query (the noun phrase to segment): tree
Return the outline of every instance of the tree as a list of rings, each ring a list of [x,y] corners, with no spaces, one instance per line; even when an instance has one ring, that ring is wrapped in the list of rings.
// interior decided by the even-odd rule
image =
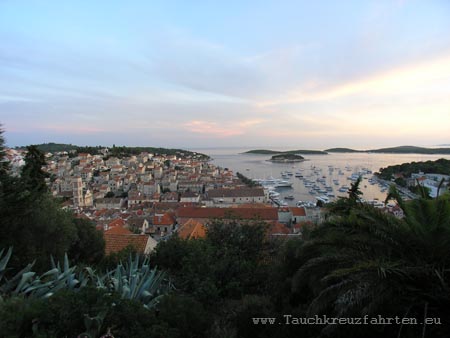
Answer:
[[[43,171],[42,167],[46,165],[45,156],[36,146],[32,145],[27,147],[27,153],[25,157],[25,164],[21,172],[21,177],[23,181],[26,188],[30,191],[38,193],[42,193],[48,191],[45,179],[49,175]]]
[[[105,194],[105,198],[111,198],[115,197],[115,193],[111,191],[110,191]]]
[[[164,242],[160,242],[151,257],[154,264],[169,271],[175,279],[175,285],[187,293],[193,295],[204,304],[211,305],[225,299],[240,299],[245,293],[256,293],[261,291],[266,271],[266,224],[248,224],[237,220],[230,223],[219,221],[214,222],[208,226],[206,238],[185,240],[175,236]]]
[[[431,200],[421,199],[405,203],[397,196],[404,209],[405,219],[398,219],[366,204],[358,204],[351,209],[349,214],[330,218],[325,224],[313,232],[313,239],[302,247],[299,257],[299,269],[294,275],[291,283],[292,291],[298,294],[308,293],[312,296],[306,303],[308,307],[308,316],[316,314],[326,314],[339,317],[347,317],[358,314],[423,318],[424,317],[436,317],[450,319],[450,293],[448,287],[450,280],[450,250],[450,204],[448,199]],[[400,336],[414,334],[427,330],[430,336],[445,336],[444,331],[450,327],[405,327],[393,326],[391,327],[379,327],[373,336],[380,336],[380,329]],[[334,329],[346,331],[345,326],[325,326],[326,333]]]
[[[361,203],[361,198],[362,192],[359,187],[362,180],[362,178],[360,175],[357,180],[353,183],[351,185],[348,191],[348,198],[340,197],[334,202],[328,204],[327,207],[331,215],[349,215],[351,211]]]
[[[13,246],[15,254],[11,263],[13,267],[17,267],[21,266],[25,263],[36,261],[35,265],[37,270],[41,271],[47,267],[50,261],[50,256],[60,259],[68,252],[72,244],[77,238],[77,231],[73,221],[73,215],[69,212],[61,209],[59,203],[52,197],[46,194],[37,197],[28,195],[22,196],[18,190],[15,194],[9,194],[7,201],[3,200],[4,204],[0,206],[0,216],[1,220],[0,229],[0,247],[6,247]]]
[[[77,239],[71,243],[68,253],[68,257],[78,263],[83,263],[91,265],[96,265],[104,258],[105,241],[102,232],[96,229],[95,224],[88,220],[78,218],[73,220],[75,226],[77,231]]]
[[[3,131],[4,133],[1,123],[0,126],[0,180],[4,179],[7,174],[9,170],[9,162],[7,161],[5,147],[5,140],[3,136]]]

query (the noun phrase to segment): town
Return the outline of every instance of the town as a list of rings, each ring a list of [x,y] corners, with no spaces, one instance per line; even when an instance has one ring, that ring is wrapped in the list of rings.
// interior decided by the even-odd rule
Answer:
[[[229,169],[217,167],[201,156],[190,152],[167,155],[146,153],[119,158],[109,155],[109,150],[105,147],[100,154],[58,152],[45,154],[47,164],[43,169],[48,174],[47,183],[52,196],[63,200],[62,207],[73,210],[77,217],[91,220],[104,235],[106,255],[118,252],[130,246],[140,253],[149,254],[156,246],[159,241],[166,240],[175,232],[183,239],[204,237],[209,223],[215,220],[238,220],[248,222],[263,222],[267,224],[268,236],[300,236],[302,226],[319,223],[322,217],[321,208],[311,207],[274,207],[269,195],[269,191],[260,186],[249,187]],[[23,163],[23,151],[10,149],[7,153],[13,170],[18,173]]]

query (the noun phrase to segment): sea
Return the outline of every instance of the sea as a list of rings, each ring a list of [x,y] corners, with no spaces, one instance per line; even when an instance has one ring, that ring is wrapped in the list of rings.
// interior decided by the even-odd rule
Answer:
[[[365,170],[373,173],[364,174],[360,187],[365,200],[378,200],[382,201],[386,198],[388,189],[386,184],[377,183],[375,179],[372,179],[374,173],[387,166],[405,163],[431,160],[432,161],[442,158],[450,159],[450,155],[399,154],[361,153],[330,153],[326,155],[303,155],[306,161],[294,163],[276,163],[268,161],[272,155],[245,154],[251,148],[198,148],[190,150],[209,155],[212,159],[211,163],[223,168],[227,168],[235,173],[239,172],[249,178],[254,179],[282,178],[282,173],[291,172],[292,176],[284,176],[284,179],[292,183],[292,188],[277,188],[280,198],[292,206],[296,205],[298,201],[309,202],[315,202],[318,196],[325,194],[318,193],[312,194],[311,187],[304,186],[307,181],[314,182],[322,188],[332,187],[331,194],[335,194],[335,198],[342,196],[347,196],[346,192],[338,191],[343,186],[351,186],[351,175]],[[295,177],[295,173],[304,177]],[[284,197],[294,197],[288,200]],[[316,182],[319,178],[323,182]]]

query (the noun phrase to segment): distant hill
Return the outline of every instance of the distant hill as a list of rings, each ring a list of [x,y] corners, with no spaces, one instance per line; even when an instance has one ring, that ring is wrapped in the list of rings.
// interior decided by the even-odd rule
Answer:
[[[363,152],[365,151],[361,151],[348,148],[330,148],[325,150],[326,152],[337,153],[350,153]]]
[[[450,154],[450,148],[427,148],[412,146],[399,146],[397,147],[383,148],[371,150],[356,150],[348,148],[331,148],[324,151],[334,153],[385,153],[408,154]]]
[[[262,149],[258,149],[256,150],[251,150],[244,153],[249,154],[258,154],[263,155],[284,154],[293,154],[312,155],[326,155],[327,153],[326,151],[314,150],[298,150],[282,151],[278,151]]]
[[[77,150],[79,147],[75,145],[70,144],[50,143],[44,143],[42,144],[37,144],[36,147],[41,151],[45,153],[49,152],[53,153],[54,152],[64,152],[64,151],[68,152],[72,150]],[[26,146],[21,147],[17,147],[17,148],[22,149],[26,148],[25,147]]]
[[[412,146],[398,146],[400,147],[383,148],[374,150],[370,150],[367,152],[378,153],[390,153],[407,154],[411,153],[412,154],[450,154],[450,148],[427,148]]]
[[[192,152],[187,150],[167,148],[145,147],[137,147],[115,146],[111,147],[99,146],[79,146],[70,144],[48,143],[38,144],[35,146],[41,151],[45,153],[50,152],[50,153],[61,152],[69,152],[74,150],[78,153],[89,153],[93,155],[99,154],[101,149],[108,148],[109,150],[109,155],[114,156],[124,156],[137,155],[143,152],[146,152],[155,154],[189,156],[195,156],[196,158],[204,160],[209,159],[209,156],[204,154]],[[25,146],[16,148],[22,149],[26,148]]]

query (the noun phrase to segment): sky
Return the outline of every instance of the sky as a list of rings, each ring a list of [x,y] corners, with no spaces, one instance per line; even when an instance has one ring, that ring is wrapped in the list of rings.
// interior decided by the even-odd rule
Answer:
[[[85,145],[124,145],[193,148],[222,147],[290,147],[294,149],[324,149],[337,146],[364,149],[386,146],[409,145],[431,146],[450,143],[450,0],[309,1],[257,0],[199,1],[195,0],[133,1],[98,0],[90,1],[0,0],[0,118],[7,144],[12,146],[51,142]]]

